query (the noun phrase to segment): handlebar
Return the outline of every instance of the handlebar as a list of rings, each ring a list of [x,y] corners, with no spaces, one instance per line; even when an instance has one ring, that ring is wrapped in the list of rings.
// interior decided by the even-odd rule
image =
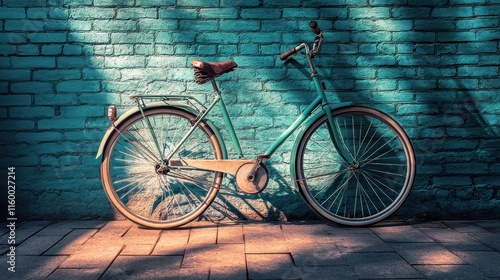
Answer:
[[[319,49],[321,45],[321,42],[323,38],[323,34],[316,21],[312,20],[309,24],[309,25],[313,32],[314,33],[316,34],[316,38],[314,42],[313,47],[310,53],[309,52],[309,48],[307,44],[303,43],[291,49],[280,55],[280,60],[285,60],[305,47],[308,53],[308,56],[311,58],[315,56],[319,53]]]
[[[316,21],[312,20],[309,24],[309,25],[312,30],[316,35],[320,35],[321,33],[321,31]]]

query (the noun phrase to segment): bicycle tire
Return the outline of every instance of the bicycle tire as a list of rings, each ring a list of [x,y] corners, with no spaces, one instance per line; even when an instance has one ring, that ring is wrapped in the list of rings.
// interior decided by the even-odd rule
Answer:
[[[296,149],[295,172],[294,182],[302,196],[313,211],[321,217],[325,219],[339,224],[351,226],[364,226],[376,223],[390,216],[404,203],[412,188],[416,171],[416,162],[413,147],[403,128],[393,119],[386,114],[373,108],[358,106],[350,106],[331,110],[335,127],[340,143],[334,144],[330,137],[328,121],[326,114],[314,121],[304,132]],[[339,147],[347,154],[342,157]]]
[[[147,227],[161,229],[173,228],[186,224],[200,216],[210,205],[216,197],[224,175],[219,172],[175,168],[161,169],[159,163],[194,124],[192,122],[196,117],[191,113],[178,108],[162,108],[144,109],[145,119],[140,112],[132,115],[118,125],[106,143],[101,164],[101,177],[105,192],[111,204],[122,214],[127,218],[136,223]],[[211,128],[202,120],[192,134],[174,156],[174,158],[194,159],[223,159],[223,154],[219,141]],[[155,136],[162,150],[161,158],[154,141]],[[146,118],[149,122],[155,135],[152,138]]]

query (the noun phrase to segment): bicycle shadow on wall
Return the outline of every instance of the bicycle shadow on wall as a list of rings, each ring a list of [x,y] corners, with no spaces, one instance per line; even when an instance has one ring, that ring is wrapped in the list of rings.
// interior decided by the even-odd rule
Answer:
[[[391,18],[396,26],[402,20],[420,20],[421,25],[399,32],[393,27],[389,29],[398,33],[401,39],[393,37],[394,40],[403,40],[392,53],[384,53],[384,44],[393,44],[382,40],[370,42],[378,47],[375,54],[366,54],[367,60],[374,59],[373,68],[380,68],[373,72],[353,65],[349,58],[352,49],[339,47],[340,59],[332,65],[334,72],[320,71],[321,75],[343,78],[350,92],[345,92],[345,85],[331,84],[339,99],[347,101],[353,100],[350,89],[355,87],[358,101],[372,104],[393,115],[396,120],[401,121],[412,140],[417,158],[417,176],[411,196],[398,212],[403,215],[425,218],[442,218],[444,213],[449,217],[478,218],[488,218],[492,209],[498,209],[498,192],[494,190],[495,182],[487,176],[495,176],[491,166],[499,160],[498,143],[499,139],[498,110],[495,105],[500,98],[496,89],[498,70],[493,57],[497,52],[498,33],[487,34],[482,41],[469,36],[469,29],[460,30],[459,23],[461,16],[454,8],[446,21],[431,18],[432,8],[449,7],[444,5],[423,7],[429,11],[427,16],[419,18],[422,7],[400,6],[398,18]],[[365,90],[356,89],[356,85],[366,78],[384,79],[390,78],[399,80],[393,91],[402,96],[394,96],[385,97],[382,92],[377,96],[378,85],[374,84]],[[358,31],[355,24],[342,22],[338,24],[333,19],[334,32],[347,31],[351,33]],[[377,58],[388,55],[394,57],[396,62],[378,66]],[[401,102],[392,101],[395,106],[387,105],[393,97]],[[476,209],[465,212],[459,209]]]

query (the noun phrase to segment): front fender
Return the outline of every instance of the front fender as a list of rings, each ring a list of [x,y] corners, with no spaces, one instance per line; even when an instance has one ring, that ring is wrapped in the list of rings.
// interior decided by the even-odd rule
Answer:
[[[116,120],[115,120],[114,124],[109,126],[102,139],[99,147],[97,153],[96,158],[100,157],[104,151],[107,142],[110,136],[117,126],[129,117],[141,111],[138,107],[133,107],[124,113]],[[159,101],[155,102],[147,103],[143,110],[147,110],[153,108],[157,108],[161,107],[168,108],[175,108],[183,110],[188,112],[196,116],[196,115],[200,114],[198,110],[192,107],[186,105],[185,103],[176,101]],[[216,136],[221,146],[224,160],[227,158],[227,151],[226,146],[220,133],[210,120],[203,120],[212,130]]]
[[[321,110],[310,118],[303,124],[296,137],[294,141],[293,147],[291,151],[290,170],[292,177],[293,183],[296,184],[296,180],[297,176],[296,171],[296,156],[300,141],[304,135],[307,129],[316,121],[320,118],[325,115],[325,110]],[[328,107],[332,110],[352,106],[352,102],[341,102],[343,103],[330,104]]]

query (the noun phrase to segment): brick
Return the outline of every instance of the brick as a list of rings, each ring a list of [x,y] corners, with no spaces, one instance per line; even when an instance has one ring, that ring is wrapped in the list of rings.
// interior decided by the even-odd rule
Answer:
[[[3,106],[24,106],[31,105],[32,101],[32,99],[31,95],[19,94],[15,94],[17,95],[0,95],[0,104]]]
[[[348,9],[346,8],[320,8],[319,13],[321,18],[330,18],[347,19],[348,15]]]
[[[237,20],[221,20],[220,23],[220,30],[224,32],[231,31],[235,32],[250,31],[256,31],[260,29],[260,25],[258,21],[253,21],[247,20],[249,21]]]
[[[30,78],[31,71],[29,70],[18,70],[7,69],[3,70],[0,70],[0,80],[7,81],[18,81],[29,80]]]
[[[97,117],[104,116],[105,110],[106,109],[102,106],[87,106],[80,105],[78,106],[64,106],[60,108],[61,116],[80,116]]]
[[[430,17],[431,13],[431,8],[427,8],[427,7],[423,8],[417,7],[396,7],[392,9],[392,16],[396,18],[410,18],[414,19],[419,18],[426,18]]]
[[[365,42],[387,42],[391,41],[392,34],[388,32],[357,32],[353,34],[352,33],[351,38],[353,42],[360,42],[364,43]]]
[[[349,9],[350,13],[350,18],[354,19],[363,18],[388,18],[390,14],[390,12],[389,8],[383,7],[372,7],[368,8],[351,8]]]
[[[97,31],[135,31],[137,27],[135,21],[125,20],[97,20],[93,21],[93,29]]]
[[[458,45],[458,53],[461,54],[468,54],[487,53],[495,53],[497,50],[497,44],[493,42],[474,42],[472,43],[462,43]]]
[[[198,12],[194,9],[167,8],[168,9],[160,9],[159,12],[159,18],[162,19],[196,19],[198,15]]]
[[[19,82],[17,83],[12,83],[11,86],[11,91],[14,93],[31,93],[40,94],[49,93],[53,93],[53,84],[49,82]]]
[[[439,82],[439,86],[440,88],[455,89],[474,89],[478,88],[478,80],[476,79],[441,79]]]
[[[457,21],[456,26],[457,24],[457,29],[463,29],[467,30],[472,29],[486,28],[493,27],[498,27],[499,25],[499,20],[497,19],[465,19]]]
[[[167,30],[173,30],[178,29],[178,21],[167,21],[160,19],[140,19],[138,24],[139,28],[139,30],[158,30],[162,31]]]
[[[89,33],[89,32],[84,33],[80,32],[76,32],[72,33],[68,33],[68,42],[73,43],[89,43],[93,44],[100,43],[109,43],[110,39],[110,35],[107,33],[97,32],[93,32]]]
[[[67,34],[65,33],[49,33],[45,32],[47,33],[40,33],[28,34],[28,39],[33,43],[59,43],[66,42],[67,38]]]
[[[42,119],[38,121],[38,129],[45,130],[45,129],[49,130],[70,129],[83,129],[85,128],[81,118],[78,118],[78,116],[73,116],[76,118],[60,118]],[[74,152],[74,148],[70,147],[63,147],[56,143],[50,143],[46,144],[40,144],[39,150],[44,152],[42,154],[48,154],[64,152]]]
[[[115,33],[111,34],[111,42],[115,44],[126,43],[150,43],[154,42],[154,39],[153,34],[147,33]]]
[[[134,0],[94,0],[94,5],[97,6],[134,6]]]
[[[18,118],[45,118],[54,116],[54,108],[52,107],[46,107],[37,106],[33,107],[13,107],[9,109],[9,113],[11,116],[15,116]]]
[[[31,120],[0,120],[0,127],[2,127],[2,131],[3,130],[9,131],[14,130],[20,131],[25,130],[33,130],[35,127],[35,122]]]
[[[43,21],[25,20],[27,19],[23,20],[6,20],[5,23],[5,28],[4,26],[5,31],[16,31],[35,32],[40,32],[44,31],[44,27],[45,25]]]
[[[73,92],[77,93],[86,92],[99,92],[100,90],[100,83],[96,81],[88,81],[74,80],[72,81],[65,81],[57,83],[56,88],[57,92]]]
[[[55,69],[57,70],[37,70],[33,72],[33,79],[39,81],[43,81],[64,80],[68,80],[77,79],[81,78],[81,71],[79,70],[61,70]]]
[[[396,61],[394,57],[392,56],[382,56],[378,55],[380,56],[364,56],[358,57],[357,62],[359,66],[380,66],[395,65]]]
[[[14,0],[5,0],[4,2],[3,0],[3,5],[11,7],[43,7],[47,5],[46,0],[18,0],[20,1]]]
[[[474,11],[476,16],[495,16],[499,14],[500,12],[500,7],[497,5],[490,5],[486,6],[478,6],[474,7]],[[485,19],[481,19],[481,21],[483,20]]]
[[[278,18],[282,15],[279,9],[260,8],[252,9],[245,9],[245,8],[241,10],[240,15],[242,18],[259,19],[273,19]]]
[[[202,10],[201,8],[199,14],[201,18],[218,19],[234,19],[238,18],[238,9],[232,8],[203,8]]]
[[[498,76],[499,74],[499,68],[495,66],[484,67],[470,66],[465,66],[461,67],[458,67],[458,74],[459,76],[472,77],[487,77]]]
[[[87,7],[83,8],[75,8],[71,10],[70,17],[72,19],[111,19],[115,17],[115,10],[111,8],[94,8]]]
[[[289,8],[285,6],[287,8],[283,8],[283,18],[291,18],[295,19],[300,18],[310,19],[313,18],[317,18],[319,17],[319,13],[318,9],[312,8]]]
[[[40,53],[37,45],[22,45],[24,46],[19,46],[17,49],[17,54],[20,55],[39,55]]]
[[[176,4],[176,0],[136,0],[136,6],[173,6]]]
[[[0,7],[0,19],[22,19],[27,17],[26,12],[24,8],[10,8]]]
[[[196,41],[200,43],[207,43],[226,44],[235,44],[240,42],[239,35],[235,33],[223,32],[211,33],[207,32],[207,33],[198,34],[196,37]]]
[[[150,18],[157,18],[157,12],[156,8],[119,8],[121,9],[117,9],[116,19],[129,19]]]

